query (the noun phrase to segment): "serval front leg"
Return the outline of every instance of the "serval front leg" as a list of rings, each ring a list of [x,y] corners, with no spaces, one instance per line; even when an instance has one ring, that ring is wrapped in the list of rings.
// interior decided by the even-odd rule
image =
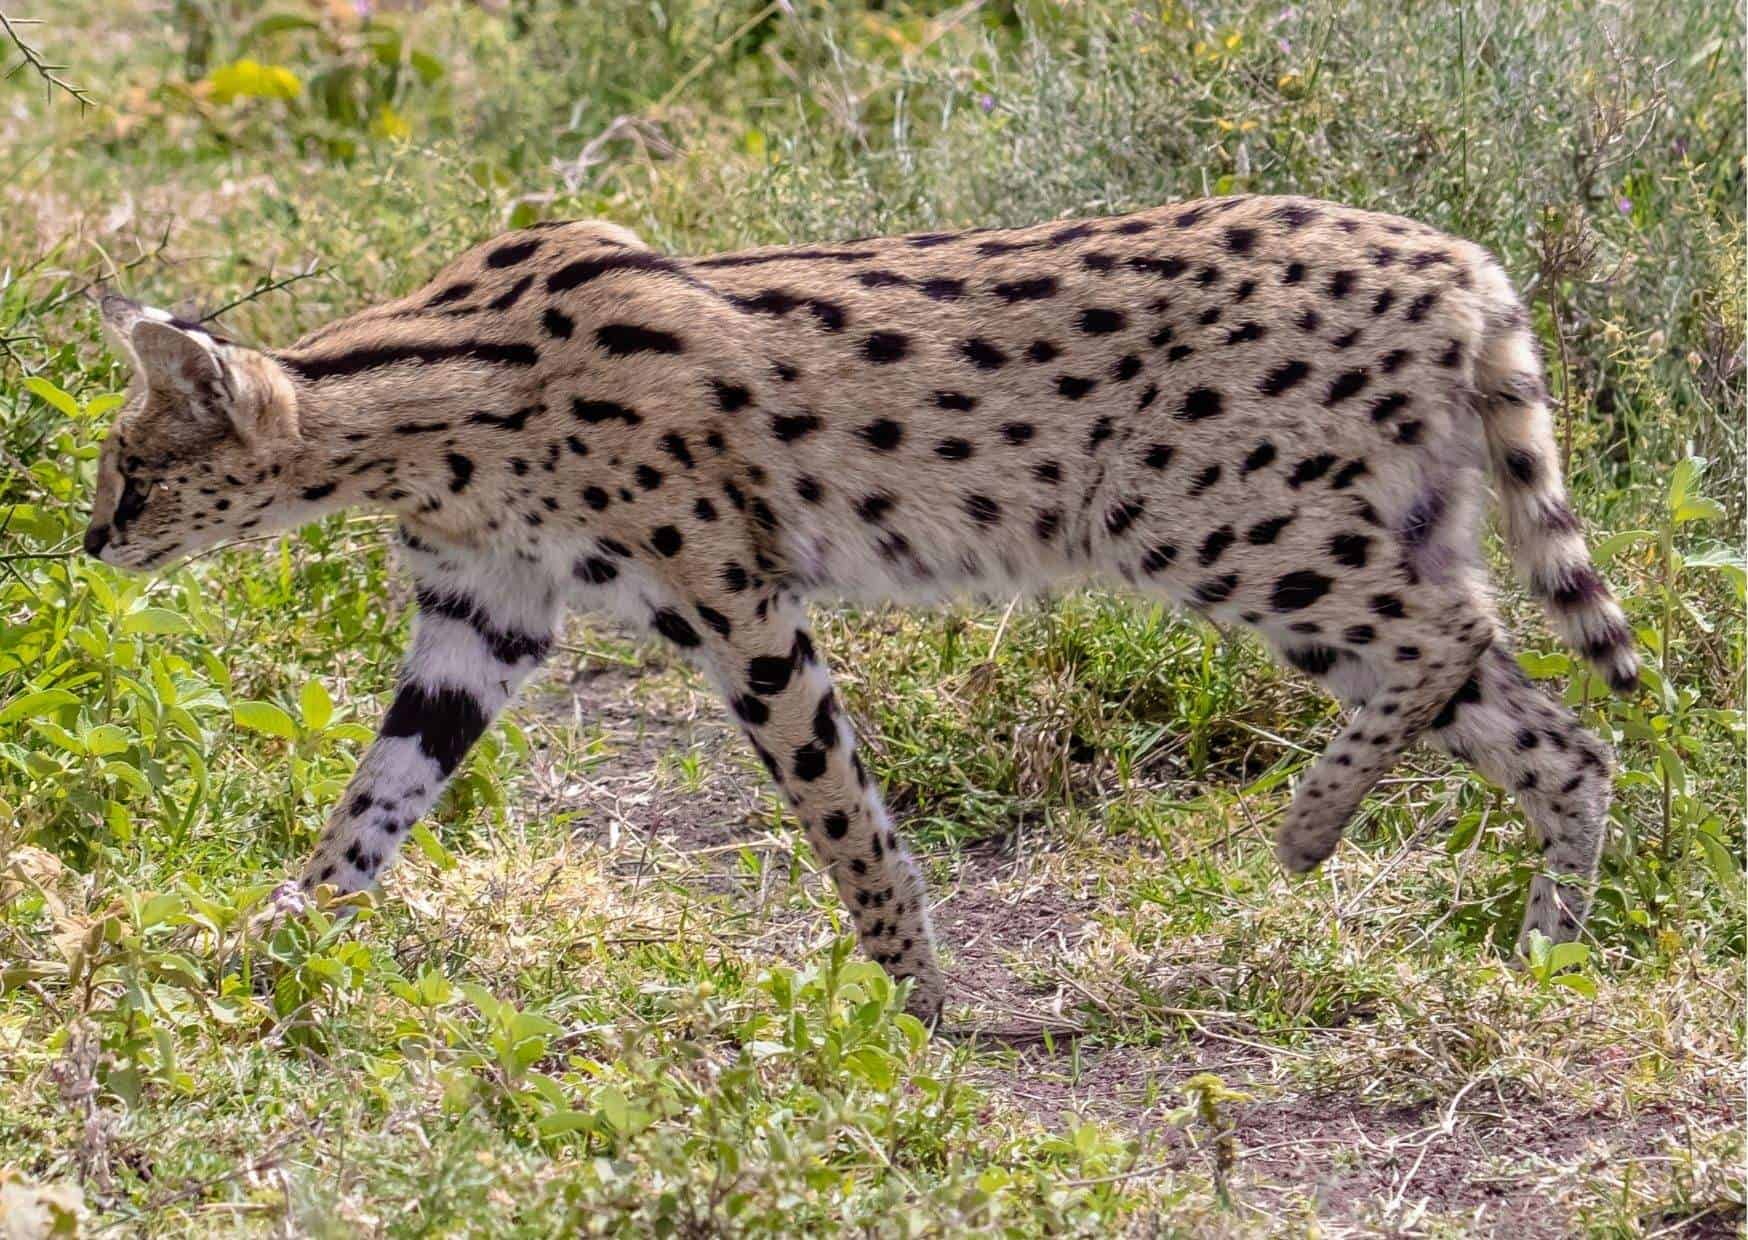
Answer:
[[[332,813],[300,880],[304,892],[326,883],[345,895],[371,885],[396,853],[412,824],[430,809],[462,759],[550,649],[560,611],[559,594],[553,583],[530,566],[444,551],[403,535],[406,558],[416,583],[419,612],[393,701],[373,742]]]
[[[732,564],[725,578],[744,588],[702,598],[695,587],[724,571],[714,564],[686,576],[692,588],[674,591],[685,604],[660,609],[650,618],[655,631],[702,659],[718,682],[735,717],[801,823],[809,843],[849,911],[863,950],[896,978],[913,980],[907,1010],[925,1020],[938,1019],[946,993],[929,922],[926,887],[917,867],[894,830],[878,790],[856,752],[851,722],[837,701],[827,666],[814,647],[800,600],[780,589],[747,586],[745,573]]]

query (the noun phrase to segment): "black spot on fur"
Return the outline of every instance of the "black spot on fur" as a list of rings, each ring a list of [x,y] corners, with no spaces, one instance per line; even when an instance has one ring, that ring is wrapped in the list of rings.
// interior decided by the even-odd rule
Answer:
[[[1356,479],[1367,474],[1369,470],[1365,461],[1356,459],[1345,464],[1335,475],[1332,479],[1330,485],[1330,490],[1340,490],[1347,489]]]
[[[901,444],[904,434],[904,429],[902,425],[890,419],[881,418],[862,427],[856,432],[871,449],[879,451],[893,451]]]
[[[1325,595],[1333,583],[1330,578],[1311,570],[1297,570],[1284,575],[1277,580],[1271,591],[1271,604],[1276,612],[1290,612],[1310,607]]]
[[[465,456],[455,453],[448,453],[445,459],[451,474],[449,489],[452,493],[458,494],[465,490],[471,479],[473,472],[473,462]]]
[[[1179,411],[1176,416],[1180,421],[1197,421],[1218,416],[1223,412],[1223,398],[1218,391],[1205,387],[1198,387],[1190,390],[1185,396]]]
[[[1241,475],[1245,475],[1267,466],[1276,459],[1277,451],[1272,442],[1266,440],[1259,443],[1246,457],[1241,465]]]
[[[1238,575],[1230,573],[1201,583],[1194,588],[1194,599],[1200,605],[1209,606],[1226,601],[1237,587]]]
[[[937,407],[945,410],[963,412],[973,410],[978,402],[975,397],[956,391],[938,390],[933,393],[933,400]]]
[[[1329,546],[1330,555],[1340,564],[1355,569],[1363,568],[1367,562],[1367,553],[1371,539],[1367,536],[1355,533],[1343,533],[1332,537]]]
[[[869,334],[863,342],[862,351],[865,358],[874,364],[890,364],[900,360],[909,353],[910,343],[909,337],[901,333],[889,331],[877,331]]]
[[[632,409],[612,401],[587,400],[575,396],[571,403],[572,414],[581,421],[591,425],[614,420],[624,421],[627,426],[636,426],[642,422],[642,417]]]
[[[1041,276],[1027,279],[998,283],[990,290],[997,296],[1011,304],[1022,301],[1049,299],[1057,293],[1057,282],[1054,276]]]
[[[1057,382],[1058,393],[1068,400],[1078,400],[1083,398],[1097,387],[1097,381],[1093,379],[1065,374],[1058,377]]]
[[[1355,395],[1366,387],[1370,377],[1367,369],[1363,367],[1350,370],[1337,377],[1331,385],[1323,403],[1327,406],[1333,406]]]
[[[1127,500],[1108,509],[1105,518],[1106,532],[1113,537],[1119,537],[1126,533],[1145,510],[1145,502],[1138,500]]]
[[[598,327],[595,334],[598,344],[610,354],[620,356],[646,352],[677,354],[684,351],[684,344],[678,336],[662,330],[632,323],[609,323]]]
[[[1160,544],[1148,550],[1141,563],[1142,569],[1149,574],[1157,574],[1171,565],[1177,557],[1177,548],[1170,544]]]
[[[1009,360],[1006,354],[996,346],[988,341],[980,338],[973,338],[965,341],[961,346],[961,353],[978,368],[990,370],[1001,368]]]
[[[713,393],[720,408],[725,412],[735,412],[747,406],[751,401],[751,393],[746,387],[719,379],[710,380]]]
[[[1237,539],[1232,526],[1224,525],[1207,536],[1198,552],[1198,563],[1203,567],[1211,567]]]
[[[1082,309],[1078,321],[1079,329],[1086,334],[1108,334],[1120,331],[1126,324],[1126,317],[1120,310],[1098,307]]]
[[[688,621],[676,611],[670,608],[657,610],[652,617],[652,624],[656,631],[676,645],[685,648],[698,647],[701,643],[701,638]]]
[[[1217,463],[1208,466],[1198,472],[1193,481],[1188,493],[1192,497],[1199,497],[1216,484],[1221,476],[1223,468]]]
[[[1301,460],[1295,467],[1288,480],[1288,485],[1296,489],[1323,476],[1336,463],[1337,457],[1326,453]]]
[[[990,497],[982,495],[967,495],[963,502],[967,513],[980,525],[992,525],[1000,522],[1001,510],[999,503]]]
[[[672,525],[664,525],[652,530],[650,537],[651,544],[659,554],[670,558],[679,553],[683,546],[684,540],[678,529]]]
[[[543,312],[542,319],[543,327],[550,336],[561,339],[568,339],[573,335],[574,323],[572,319],[559,310],[549,307]]]
[[[1253,545],[1267,545],[1272,544],[1284,528],[1295,519],[1296,513],[1266,519],[1251,526],[1246,533],[1246,541]]]
[[[1482,692],[1479,680],[1472,674],[1464,684],[1442,708],[1429,725],[1435,731],[1442,730],[1452,725],[1460,708],[1465,705],[1476,704],[1482,702]]]
[[[794,670],[794,662],[790,657],[770,656],[758,656],[749,661],[747,674],[749,687],[758,695],[771,696],[781,693],[788,685]]]

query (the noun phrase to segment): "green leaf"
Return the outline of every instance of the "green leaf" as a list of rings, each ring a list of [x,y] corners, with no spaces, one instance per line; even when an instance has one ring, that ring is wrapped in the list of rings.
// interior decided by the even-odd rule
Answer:
[[[549,1112],[538,1119],[535,1124],[535,1131],[542,1136],[555,1136],[578,1131],[593,1131],[597,1125],[591,1114],[569,1109]]]
[[[1573,664],[1571,657],[1562,652],[1543,653],[1527,651],[1520,651],[1516,656],[1521,669],[1532,679],[1545,679],[1566,675],[1571,671]]]
[[[23,379],[23,386],[29,391],[69,418],[77,418],[79,414],[78,402],[68,393],[51,382],[38,376],[31,376]]]
[[[86,729],[82,736],[82,741],[87,753],[93,756],[108,756],[125,751],[131,742],[128,733],[120,727],[112,724],[103,724]]]
[[[877,1089],[884,1091],[892,1089],[897,1077],[895,1067],[890,1055],[875,1047],[865,1045],[844,1056],[843,1063],[847,1069]]]
[[[1724,893],[1733,898],[1740,898],[1740,871],[1737,858],[1720,838],[1709,829],[1701,828],[1695,833],[1705,857],[1709,871]]]
[[[1454,856],[1463,852],[1472,844],[1478,833],[1483,817],[1478,813],[1469,813],[1462,817],[1447,839],[1446,848],[1447,854]]]
[[[1583,964],[1589,959],[1590,951],[1587,945],[1577,942],[1564,942],[1552,946],[1549,950],[1547,958],[1549,968],[1555,972]]]
[[[274,13],[262,17],[245,33],[240,44],[246,46],[256,40],[275,34],[292,31],[320,30],[319,23],[309,17],[288,13]]]
[[[187,619],[180,614],[167,608],[147,607],[131,613],[121,619],[120,631],[129,635],[149,634],[156,635],[171,635],[191,633],[195,631]]]
[[[1726,512],[1722,505],[1710,499],[1702,497],[1694,497],[1686,500],[1674,510],[1673,519],[1678,524],[1701,520],[1716,520],[1724,517]]]
[[[93,419],[101,417],[122,405],[125,400],[125,395],[121,393],[107,393],[93,398],[86,403],[84,411],[86,418]]]
[[[61,689],[48,689],[23,695],[8,702],[4,707],[0,707],[0,724],[5,724],[50,713],[69,705],[76,705],[79,699],[69,692]]]
[[[1606,563],[1616,555],[1627,548],[1639,542],[1656,540],[1656,531],[1639,529],[1620,532],[1609,536],[1596,543],[1591,549],[1591,557],[1594,564],[1600,566]]]
[[[458,864],[451,853],[436,837],[424,822],[416,822],[409,832],[409,839],[418,847],[419,851],[441,871],[454,870]]]
[[[265,701],[251,700],[233,703],[233,716],[237,724],[249,730],[294,741],[297,735],[296,725],[288,714],[278,706]]]
[[[226,104],[240,98],[258,98],[288,100],[298,97],[302,92],[302,84],[296,73],[282,65],[268,65],[246,58],[218,68],[207,79],[215,103]]]
[[[303,685],[299,694],[300,711],[305,728],[315,732],[324,731],[332,719],[334,708],[333,702],[324,685],[318,680],[310,680]]]
[[[1703,458],[1689,457],[1679,463],[1672,472],[1667,495],[1670,512],[1675,512],[1686,500],[1692,486],[1704,470],[1706,462]]]
[[[1597,992],[1594,980],[1582,974],[1569,973],[1557,976],[1551,979],[1551,984],[1569,989],[1588,999],[1594,1000]]]

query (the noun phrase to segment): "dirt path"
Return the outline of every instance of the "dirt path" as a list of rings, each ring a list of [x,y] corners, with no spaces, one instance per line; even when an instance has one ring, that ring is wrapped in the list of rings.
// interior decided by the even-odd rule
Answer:
[[[937,865],[936,922],[959,1007],[949,1007],[950,1035],[973,1046],[969,1077],[997,1104],[1054,1129],[1068,1116],[1093,1118],[1128,1131],[1143,1143],[1139,1172],[1208,1169],[1209,1154],[1167,1118],[1183,1102],[1177,1087],[1194,1073],[1213,1072],[1252,1099],[1230,1108],[1239,1149],[1231,1189],[1248,1227],[1301,1230],[1315,1216],[1323,1234],[1417,1234],[1455,1227],[1467,1235],[1562,1236],[1583,1228],[1581,1188],[1600,1177],[1616,1180],[1623,1160],[1666,1161],[1670,1148],[1736,1122],[1726,1091],[1629,1114],[1586,1091],[1535,1097],[1477,1078],[1478,1087],[1414,1105],[1367,1104],[1363,1081],[1319,1088],[1307,1081],[1306,1053],[1247,1027],[1231,1013],[1187,1013],[1182,1028],[1148,1046],[1122,1039],[1124,1021],[1061,966],[1084,942],[1106,932],[1084,854],[1070,861],[1037,838],[983,844]],[[580,672],[556,675],[533,695],[529,715],[603,736],[605,744],[581,763],[572,755],[541,755],[530,778],[534,812],[581,811],[576,836],[608,851],[613,872],[639,883],[654,871],[747,902],[753,933],[774,956],[799,955],[826,933],[818,916],[769,899],[768,883],[736,865],[742,848],[783,859],[793,855],[789,836],[774,829],[765,781],[712,699],[671,673],[593,662]],[[1741,1211],[1644,1221],[1648,1233],[1689,1236],[1741,1235]]]

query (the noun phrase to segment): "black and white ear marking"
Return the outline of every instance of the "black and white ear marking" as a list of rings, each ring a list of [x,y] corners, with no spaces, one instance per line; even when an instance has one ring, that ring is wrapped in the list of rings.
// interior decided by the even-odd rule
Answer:
[[[246,436],[246,429],[237,417],[237,387],[226,354],[227,344],[198,325],[177,318],[169,313],[110,293],[101,302],[103,324],[130,359],[140,379],[152,391],[172,398],[187,408],[190,417],[210,420]]]
[[[219,345],[203,331],[189,329],[156,316],[162,312],[144,308],[142,316],[134,325],[130,333],[133,349],[147,384],[156,390],[192,397],[211,393],[215,384],[223,388],[227,367]]]

